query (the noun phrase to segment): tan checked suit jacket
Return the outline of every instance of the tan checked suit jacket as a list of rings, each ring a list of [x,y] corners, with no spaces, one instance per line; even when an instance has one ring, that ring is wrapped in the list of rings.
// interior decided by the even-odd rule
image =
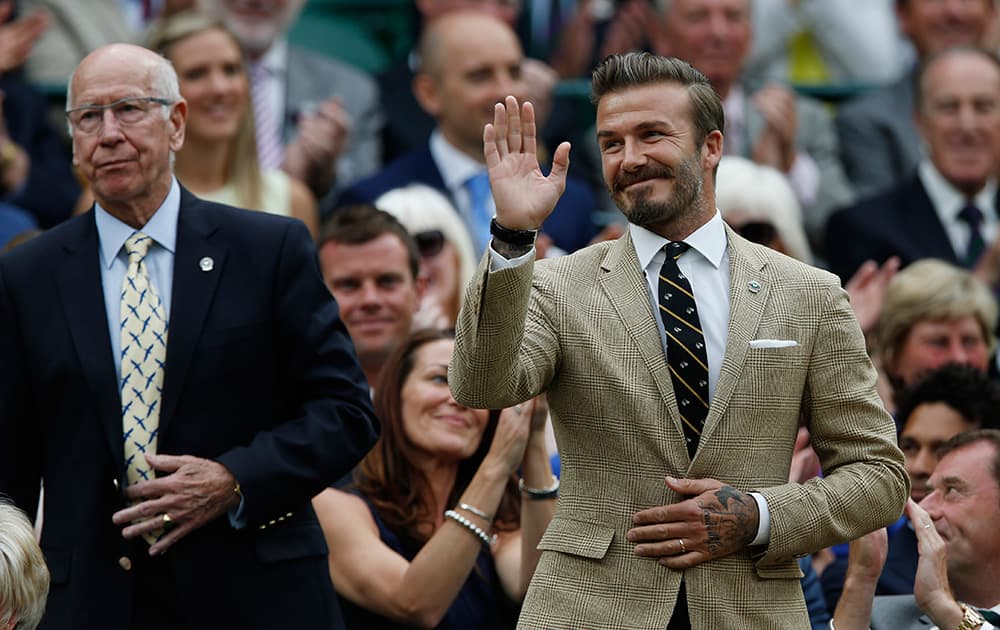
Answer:
[[[795,557],[863,534],[896,520],[909,490],[892,422],[875,393],[875,372],[866,354],[862,334],[836,277],[741,239],[727,228],[731,278],[731,308],[727,350],[695,460],[688,457],[667,365],[646,282],[629,235],[556,259],[487,273],[488,255],[483,259],[460,316],[450,381],[457,400],[473,407],[502,408],[547,390],[561,460],[562,484],[556,515],[540,543],[543,554],[524,603],[520,624],[522,628],[665,629],[672,613],[683,574],[636,556],[625,537],[635,511],[680,500],[664,483],[664,476],[718,479],[743,491],[757,490],[765,496],[771,515],[770,545],[706,563],[684,572],[692,626],[697,629],[726,630],[809,627]],[[826,476],[803,485],[786,483],[800,413],[805,415]],[[797,347],[749,348],[753,339],[796,340]]]

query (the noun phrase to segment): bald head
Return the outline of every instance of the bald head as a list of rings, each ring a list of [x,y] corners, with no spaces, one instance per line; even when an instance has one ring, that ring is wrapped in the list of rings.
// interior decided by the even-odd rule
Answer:
[[[516,35],[506,23],[482,11],[455,11],[436,18],[428,25],[421,39],[421,69],[414,81],[414,92],[420,104],[437,122],[446,140],[469,156],[482,162],[482,141],[483,125],[492,119],[494,105],[510,94],[524,100],[525,87],[521,77],[523,53]]]
[[[177,76],[169,60],[144,47],[122,43],[117,43],[103,46],[93,51],[84,58],[70,76],[67,88],[66,110],[76,106],[75,97],[80,91],[79,87],[107,78],[120,77],[123,72],[134,75],[137,80],[146,80],[153,95],[173,101],[181,100]]]
[[[456,61],[456,54],[460,55],[486,45],[484,40],[479,40],[480,35],[505,49],[515,52],[519,56],[523,55],[519,41],[511,27],[498,18],[488,13],[472,9],[461,9],[446,13],[432,20],[424,30],[418,45],[421,65],[419,70],[431,74],[438,74],[443,67]]]

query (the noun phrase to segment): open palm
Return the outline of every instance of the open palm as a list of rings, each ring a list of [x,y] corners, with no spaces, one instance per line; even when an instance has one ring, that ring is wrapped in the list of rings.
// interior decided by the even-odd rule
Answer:
[[[487,124],[484,130],[484,152],[497,213],[497,222],[505,228],[516,230],[536,230],[550,214],[565,189],[570,147],[569,143],[562,142],[554,153],[552,170],[548,176],[543,175],[538,164],[535,117],[532,103],[526,102],[521,106],[513,96],[507,96],[504,103],[499,103],[495,106],[493,123]]]

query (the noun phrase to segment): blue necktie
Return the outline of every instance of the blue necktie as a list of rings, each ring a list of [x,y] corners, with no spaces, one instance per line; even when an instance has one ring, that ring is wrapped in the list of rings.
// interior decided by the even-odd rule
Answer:
[[[482,254],[486,249],[490,240],[490,225],[492,214],[489,208],[489,202],[491,195],[491,190],[487,171],[482,171],[466,180],[465,185],[470,197],[470,231],[476,244],[478,253]]]

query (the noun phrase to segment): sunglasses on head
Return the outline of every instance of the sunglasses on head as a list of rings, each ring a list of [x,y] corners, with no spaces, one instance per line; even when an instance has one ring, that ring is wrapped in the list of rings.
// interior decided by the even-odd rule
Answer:
[[[445,240],[443,233],[439,230],[430,230],[414,234],[413,237],[416,243],[420,256],[424,258],[430,258],[438,255],[442,250]]]
[[[736,232],[749,241],[764,245],[770,245],[777,237],[776,229],[772,223],[768,222],[749,222],[735,228]]]

